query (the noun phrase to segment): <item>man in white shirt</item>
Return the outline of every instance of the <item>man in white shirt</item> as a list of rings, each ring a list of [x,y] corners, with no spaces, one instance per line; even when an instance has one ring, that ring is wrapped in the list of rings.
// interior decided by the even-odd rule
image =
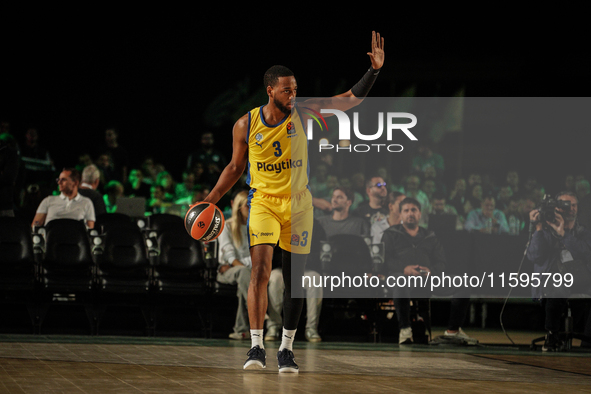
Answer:
[[[43,226],[55,219],[65,219],[83,220],[88,228],[93,228],[96,218],[93,203],[89,198],[83,196],[78,193],[78,187],[80,183],[80,175],[79,171],[73,168],[64,168],[60,174],[58,179],[56,180],[59,186],[60,196],[48,196],[40,203],[31,226]]]

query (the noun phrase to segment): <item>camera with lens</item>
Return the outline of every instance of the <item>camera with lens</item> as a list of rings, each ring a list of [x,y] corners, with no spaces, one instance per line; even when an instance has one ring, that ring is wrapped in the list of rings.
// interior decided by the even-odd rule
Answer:
[[[556,219],[556,209],[560,209],[564,211],[570,211],[571,207],[571,202],[569,201],[554,199],[550,195],[546,194],[543,199],[538,209],[539,213],[539,221],[544,224],[548,222],[553,223]]]

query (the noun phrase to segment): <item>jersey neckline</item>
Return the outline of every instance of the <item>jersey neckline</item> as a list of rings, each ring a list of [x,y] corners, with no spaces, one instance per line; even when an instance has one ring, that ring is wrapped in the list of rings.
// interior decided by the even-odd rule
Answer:
[[[259,107],[260,117],[261,121],[266,127],[273,128],[277,127],[283,124],[285,121],[290,115],[290,114],[285,115],[285,117],[278,123],[274,125],[269,125],[266,121],[264,117],[263,108],[268,104],[264,104]]]

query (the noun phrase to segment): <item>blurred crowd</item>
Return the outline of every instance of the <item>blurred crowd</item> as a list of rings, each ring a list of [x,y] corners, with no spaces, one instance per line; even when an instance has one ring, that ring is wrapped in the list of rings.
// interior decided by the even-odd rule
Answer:
[[[452,214],[457,216],[456,230],[469,229],[482,218],[491,218],[495,231],[517,234],[528,230],[529,212],[540,204],[546,192],[545,186],[534,177],[523,177],[519,169],[509,170],[501,181],[493,179],[490,174],[473,172],[451,181],[445,176],[445,158],[437,152],[437,146],[422,142],[410,164],[410,170],[405,174],[380,166],[372,173],[358,172],[346,173],[333,163],[330,152],[323,153],[319,162],[313,163],[310,181],[310,189],[315,200],[315,212],[317,217],[330,214],[332,193],[336,187],[350,187],[355,197],[351,209],[352,213],[360,212],[364,205],[380,200],[387,215],[387,194],[395,191],[417,199],[422,205],[423,217],[421,225],[427,227],[431,216],[442,214]],[[181,174],[174,175],[165,164],[155,161],[153,157],[146,156],[139,163],[132,160],[127,148],[120,144],[118,130],[110,128],[104,131],[104,140],[91,152],[80,152],[77,163],[69,164],[83,173],[84,168],[95,165],[101,177],[95,188],[103,196],[107,212],[116,212],[119,197],[141,197],[145,199],[146,214],[167,212],[182,215],[191,204],[201,200],[207,195],[228,162],[228,156],[215,146],[214,132],[201,133],[197,150],[182,158],[171,155],[168,159],[177,163],[182,160],[184,169]],[[39,204],[45,196],[59,194],[55,179],[62,169],[54,167],[53,154],[44,145],[37,129],[31,128],[14,133],[7,121],[0,124],[0,140],[4,146],[13,146],[18,156],[16,186],[11,194],[15,214],[31,221]],[[575,192],[579,200],[590,199],[590,183],[583,174],[563,174],[562,191]],[[233,192],[247,188],[244,176],[219,204],[226,213],[230,213],[230,197]],[[485,220],[479,229],[490,232]]]

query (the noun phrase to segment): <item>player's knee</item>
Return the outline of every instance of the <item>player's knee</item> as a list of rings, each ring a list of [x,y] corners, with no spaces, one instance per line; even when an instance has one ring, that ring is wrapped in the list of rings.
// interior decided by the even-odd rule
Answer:
[[[250,285],[258,287],[263,286],[267,286],[270,278],[271,272],[270,268],[263,265],[259,265],[252,268],[250,279]]]

